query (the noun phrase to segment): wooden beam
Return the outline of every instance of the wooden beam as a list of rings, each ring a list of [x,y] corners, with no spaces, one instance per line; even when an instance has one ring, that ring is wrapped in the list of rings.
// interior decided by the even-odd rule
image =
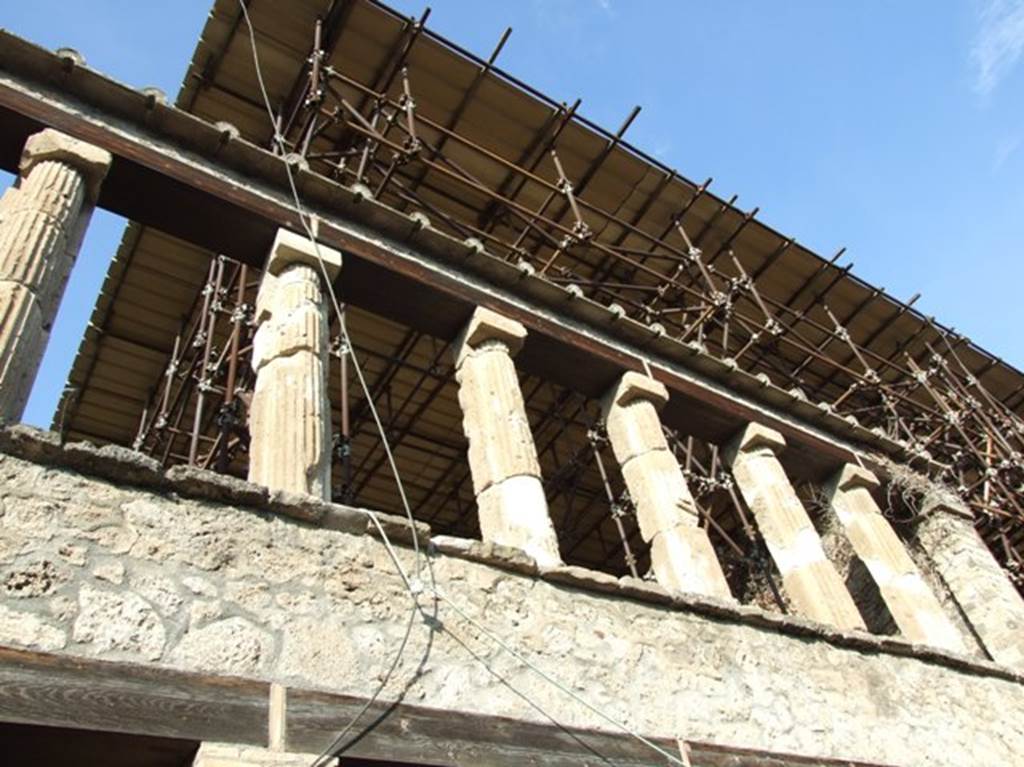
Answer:
[[[94,659],[77,658],[0,647],[0,722],[4,722],[204,741],[267,746],[271,685],[265,682]],[[612,764],[622,767],[662,764],[665,760],[645,745],[623,733],[562,727],[555,724],[401,703],[377,702],[364,714],[345,753],[349,757],[464,767],[479,765],[507,766],[576,767],[581,763]],[[321,752],[364,706],[365,698],[306,690],[287,690],[287,750],[294,752]],[[689,742],[690,758],[702,767],[731,767],[740,763],[749,767],[873,767],[864,763],[761,752],[715,744]],[[678,753],[679,745],[674,738],[650,738],[669,753]]]

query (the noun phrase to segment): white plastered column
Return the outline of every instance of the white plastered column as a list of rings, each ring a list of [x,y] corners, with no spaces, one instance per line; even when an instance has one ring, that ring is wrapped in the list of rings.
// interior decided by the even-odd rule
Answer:
[[[731,599],[731,594],[719,562],[705,530],[700,527],[697,508],[676,458],[670,450],[661,426],[659,412],[668,400],[668,391],[660,382],[635,372],[626,372],[604,397],[603,410],[609,441],[634,504],[642,538],[651,545],[651,565],[657,582],[670,589]]]
[[[819,536],[776,455],[786,444],[782,435],[776,431],[752,422],[736,436],[726,451],[726,459],[730,462],[735,480],[744,500],[756,519],[759,530],[783,580],[788,595],[799,612],[809,618],[844,629],[864,629],[865,625],[855,604],[833,564],[827,559]]]
[[[327,391],[329,364],[328,335],[328,306],[323,293],[321,259],[331,281],[340,273],[342,258],[340,252],[283,229],[278,229],[257,298],[256,316],[259,326],[254,337],[252,363],[257,376],[249,417],[250,437],[249,480],[273,489],[306,494],[330,501],[331,487],[330,475],[331,415]]]
[[[826,489],[829,502],[856,554],[861,560],[877,586],[880,594],[901,633],[912,641],[963,653],[967,648],[960,633],[944,613],[938,600],[928,586],[891,525],[883,516],[872,494],[879,485],[877,477],[869,471],[856,465],[846,464],[834,475]]]
[[[456,376],[459,387],[459,401],[463,414],[463,428],[469,444],[468,459],[478,510],[483,540],[522,549],[544,567],[561,565],[556,536],[548,512],[536,450],[513,360],[526,338],[526,329],[519,323],[480,306],[475,312],[455,344]]]
[[[986,652],[995,662],[1024,671],[1024,601],[976,530],[969,509],[958,502],[938,500],[926,502],[916,531],[918,542],[929,558],[935,571],[945,583],[970,627]]]
[[[100,185],[110,166],[111,156],[108,152],[51,129],[30,136],[23,150],[16,185],[6,191],[0,203],[0,418],[13,422],[21,418],[68,279],[99,192]]]

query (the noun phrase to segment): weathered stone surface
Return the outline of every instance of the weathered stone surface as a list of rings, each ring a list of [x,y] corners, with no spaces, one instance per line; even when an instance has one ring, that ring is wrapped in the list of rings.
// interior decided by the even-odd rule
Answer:
[[[651,541],[651,565],[658,582],[671,590],[714,596],[728,600],[732,599],[730,591],[714,549],[705,530],[689,523],[682,522],[672,527],[659,531]]]
[[[53,163],[71,167],[84,179],[87,192],[92,202],[98,197],[100,185],[108,172],[112,158],[109,152],[52,129],[46,129],[33,135],[26,141],[20,162],[19,172],[22,177],[30,177],[36,166],[43,163]]]
[[[457,373],[459,403],[463,414],[463,428],[469,444],[468,453],[474,490],[478,494],[495,484],[513,476],[525,475],[540,477],[540,469],[533,437],[512,359],[503,346],[496,345],[465,360]]]
[[[556,536],[549,516],[542,484],[538,478],[530,476],[517,476],[491,486],[477,496],[477,501],[480,529],[485,541],[520,549],[533,558],[541,566],[555,566],[561,563]]]
[[[105,581],[116,585],[120,585],[124,582],[125,574],[125,568],[120,562],[114,561],[108,561],[94,567],[92,571],[92,575],[99,580]]]
[[[46,463],[61,459],[63,451],[60,437],[56,433],[39,429],[25,424],[9,424],[0,428],[0,451],[22,457],[29,460]]]
[[[73,627],[73,640],[78,643],[91,643],[99,652],[120,651],[149,660],[159,660],[163,654],[166,635],[164,626],[150,604],[135,593],[100,589],[84,583],[79,589],[79,611]]]
[[[20,419],[71,269],[101,181],[111,161],[109,153],[48,128],[30,137],[24,148],[16,194],[5,195],[0,231],[0,419],[15,421]]]
[[[228,675],[258,674],[273,661],[274,643],[271,635],[242,617],[233,617],[211,623],[186,633],[170,653],[170,659],[173,664]]]
[[[311,242],[282,229],[278,232],[259,294],[257,315],[260,322],[253,344],[253,365],[257,375],[250,411],[249,481],[272,489],[310,495],[322,500],[330,499],[330,406],[327,396],[328,351],[327,308],[321,288],[321,277]]]
[[[2,591],[5,596],[20,599],[40,597],[54,592],[57,588],[67,577],[66,573],[51,561],[46,559],[37,559],[6,569],[2,577]]]
[[[359,535],[366,533],[369,523],[368,514],[363,510],[331,503],[319,521],[322,528]]]
[[[698,526],[698,511],[676,458],[669,450],[657,410],[667,402],[668,395],[663,385],[645,376],[629,372],[604,396],[603,411],[608,437],[636,510],[636,515],[643,539],[651,545],[651,567],[659,583],[671,589],[731,598],[729,587],[706,532]]]
[[[47,340],[47,335],[44,330],[42,312],[36,296],[26,286],[13,282],[0,282],[0,415],[10,419],[20,417],[28,398]]]
[[[379,525],[389,540],[410,545],[413,541],[413,529],[410,525],[407,517],[381,512],[366,512],[376,518],[376,525],[368,520],[366,532],[376,538],[380,538]],[[431,537],[431,527],[426,523],[415,519],[415,534],[420,544],[425,546]]]
[[[62,649],[66,646],[67,638],[65,631],[36,614],[10,608],[0,602],[0,644],[34,649],[49,652]]]
[[[966,652],[966,646],[953,624],[946,618],[938,601],[926,585],[913,561],[889,523],[883,516],[870,491],[879,484],[875,476],[861,467],[846,465],[832,478],[825,491],[832,509],[844,529],[855,552],[873,579],[893,619],[903,635],[912,641],[941,647],[957,652]]]
[[[841,628],[864,629],[864,624],[855,604],[834,567],[826,557],[820,539],[775,454],[786,443],[781,434],[758,424],[749,424],[729,445],[725,454],[743,498],[753,514],[766,545],[781,574],[788,596],[803,615]]]
[[[956,513],[945,513],[942,508],[937,508],[921,519],[917,527],[917,537],[921,547],[952,594],[954,599],[989,656],[999,663],[1019,669],[1024,668],[1024,602],[975,530],[971,521]]]
[[[164,475],[163,468],[157,460],[140,452],[116,445],[111,444],[98,447],[87,441],[66,444],[62,451],[63,462],[67,465],[94,476],[143,487],[161,487],[164,483]]]
[[[696,525],[698,520],[697,507],[687,486],[678,463],[671,452],[659,450],[636,457],[621,467],[624,479],[637,513],[637,518],[644,540],[649,541],[660,531],[668,529],[680,523]]]
[[[500,568],[528,575],[535,575],[539,572],[538,563],[521,549],[496,543],[446,536],[434,536],[431,540],[432,548],[439,553],[493,565]]]
[[[457,370],[461,365],[464,359],[475,352],[488,341],[498,342],[506,348],[510,356],[515,356],[521,348],[526,339],[527,331],[522,324],[483,307],[478,307],[454,345],[454,352]]]
[[[301,264],[314,268],[322,277],[321,265],[327,272],[329,279],[334,280],[342,268],[343,259],[340,251],[320,243],[315,244],[307,237],[279,227],[271,248],[266,271],[273,275],[278,275],[292,264]]]
[[[525,330],[520,324],[482,308],[478,308],[455,345],[456,379],[459,385],[459,402],[463,412],[463,428],[468,441],[468,460],[476,498],[481,532],[485,541],[522,549],[542,567],[560,564],[558,545],[540,479],[540,469],[535,446],[512,357],[525,338]]]
[[[231,744],[204,742],[200,746],[191,767],[308,767],[316,762],[326,767],[335,767],[338,763],[337,759],[321,762],[317,762],[318,754],[275,751],[256,747]]]
[[[247,506],[261,507],[267,503],[268,492],[266,487],[242,480],[233,476],[186,465],[177,465],[166,471],[166,477],[172,490],[195,497],[200,497],[215,501]]]
[[[436,552],[428,562],[439,589],[465,612],[544,671],[616,717],[651,735],[686,733],[689,738],[747,747],[914,767],[987,763],[1012,765],[1024,749],[1024,674],[898,640],[842,631],[793,616],[774,615],[703,596],[669,593],[661,587],[570,568],[532,577]],[[34,614],[47,626],[78,637],[64,653],[195,670],[192,657],[177,649],[188,635],[237,618],[273,639],[273,650],[259,670],[240,673],[270,681],[361,696],[370,695],[391,663],[410,616],[410,600],[383,546],[371,536],[355,536],[226,505],[162,495],[131,486],[109,483],[109,504],[163,545],[133,549],[121,559],[129,576],[119,588],[92,580],[89,569],[67,566],[68,578],[53,592],[26,600],[0,599],[5,609]],[[544,721],[543,716],[479,664],[455,638],[467,643],[517,690],[557,711],[563,724],[602,729],[602,720],[516,661],[442,600],[434,611],[428,590],[419,596],[432,622],[415,617],[410,641],[383,698],[477,711],[528,721]],[[136,590],[136,574],[162,579],[184,601],[173,619],[168,617],[160,657],[151,661],[137,635],[160,619],[157,610]],[[33,490],[58,519],[87,518],[64,514],[79,489],[83,494],[99,483],[64,468]],[[96,532],[61,523],[45,546],[86,545],[90,563],[109,557],[107,543],[90,537]],[[0,504],[17,498],[38,466],[7,455],[0,473]],[[202,634],[206,658],[227,657],[252,630],[219,629]],[[195,546],[231,553],[213,570],[201,570],[196,564]],[[395,551],[407,572],[413,572],[412,551],[400,546]],[[69,594],[86,613],[87,623],[67,604]],[[100,643],[91,632],[101,632],[120,641]],[[12,532],[3,524],[0,540]]]
[[[668,398],[667,391],[662,384],[633,372],[628,372],[621,377],[617,383],[605,396],[602,402],[602,411],[610,443],[614,454],[621,466],[636,457],[655,450],[669,450],[658,413]]]

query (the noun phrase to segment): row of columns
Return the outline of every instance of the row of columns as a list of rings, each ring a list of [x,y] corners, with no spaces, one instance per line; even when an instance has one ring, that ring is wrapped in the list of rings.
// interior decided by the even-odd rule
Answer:
[[[540,471],[512,358],[527,337],[523,325],[479,307],[465,329],[455,349],[459,397],[469,449],[468,456],[484,540],[522,549],[546,565],[559,563],[557,542],[542,490]],[[668,589],[731,599],[729,588],[705,529],[698,525],[697,509],[681,469],[665,439],[658,413],[668,400],[666,387],[648,376],[627,371],[603,398],[602,407],[609,441],[634,504],[641,535],[650,546],[651,568],[656,581]],[[864,621],[840,574],[826,555],[820,537],[778,458],[787,445],[781,433],[754,422],[742,429],[723,452],[745,503],[750,509],[797,613],[843,629],[865,629]],[[871,494],[880,484],[872,472],[849,463],[838,470],[826,487],[827,500],[857,556],[863,562],[901,633],[911,641],[965,653],[968,647]],[[1024,603],[970,523],[945,508],[937,508],[921,523],[921,540],[984,650],[1004,664],[1024,666]]]
[[[322,279],[334,280],[342,267],[341,253],[282,229],[273,244],[258,296],[253,362],[257,377],[250,415],[250,480],[277,489],[330,499],[330,408],[327,396],[328,312]],[[111,160],[110,154],[51,129],[30,137],[23,154],[18,182],[0,198],[0,418],[20,418],[81,239]],[[470,467],[483,539],[527,551],[544,568],[562,563],[544,495],[540,468],[513,359],[528,335],[520,323],[479,307],[454,345],[455,365]],[[659,412],[669,397],[663,384],[631,371],[617,381],[602,402],[610,444],[635,505],[641,534],[650,547],[653,575],[665,588],[731,599],[727,583],[683,475],[662,433]],[[863,629],[863,620],[778,459],[786,440],[775,431],[753,422],[740,431],[725,451],[742,497],[750,509],[797,612],[843,629]],[[966,646],[873,498],[878,479],[861,467],[846,465],[837,472],[827,487],[828,501],[901,632],[914,641],[963,652]],[[919,539],[979,643],[994,660],[1024,667],[1024,603],[974,529],[968,512],[937,504],[918,528]]]

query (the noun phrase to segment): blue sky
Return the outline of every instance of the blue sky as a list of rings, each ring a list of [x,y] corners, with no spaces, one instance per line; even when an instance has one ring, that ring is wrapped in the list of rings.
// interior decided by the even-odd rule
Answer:
[[[514,29],[498,65],[561,101],[582,98],[582,114],[615,130],[636,103],[644,108],[626,138],[694,180],[714,176],[713,190],[723,197],[738,193],[741,208],[760,207],[762,220],[829,257],[844,245],[858,275],[905,300],[920,290],[918,306],[1019,367],[1024,367],[1024,264],[1024,0],[822,2],[818,1],[702,3],[673,0],[526,0],[514,3],[433,0],[429,26],[485,57],[508,25]],[[207,0],[163,2],[35,0],[1,7],[0,25],[48,47],[74,46],[97,68],[133,86],[156,85],[175,95],[209,8]],[[102,212],[96,216],[71,281],[25,420],[47,426],[124,222]],[[419,16],[426,4],[420,0],[393,0],[399,11]]]

